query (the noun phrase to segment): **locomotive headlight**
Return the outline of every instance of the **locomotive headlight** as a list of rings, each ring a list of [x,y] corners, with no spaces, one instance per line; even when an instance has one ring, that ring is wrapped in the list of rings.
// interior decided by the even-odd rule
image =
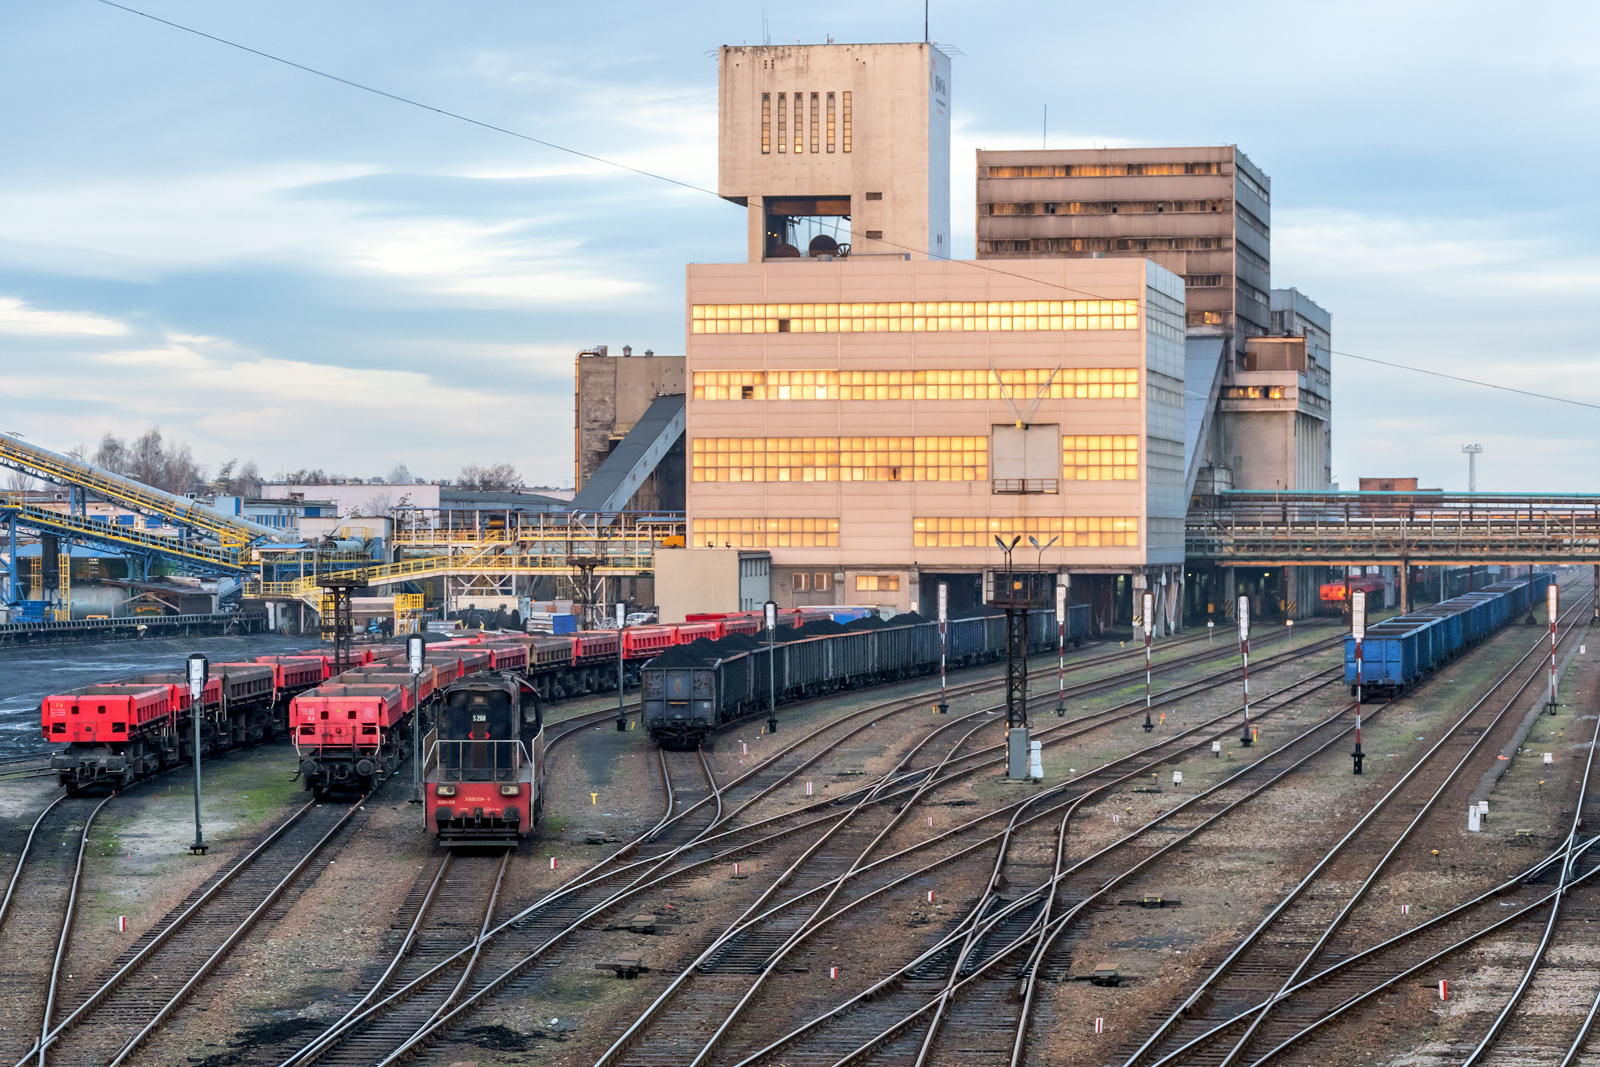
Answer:
[[[436,786],[436,795],[442,797],[454,797],[457,793],[457,789],[455,785],[441,784]]]
[[[514,796],[519,796],[521,792],[520,785],[500,785],[499,790],[501,795],[509,797]]]

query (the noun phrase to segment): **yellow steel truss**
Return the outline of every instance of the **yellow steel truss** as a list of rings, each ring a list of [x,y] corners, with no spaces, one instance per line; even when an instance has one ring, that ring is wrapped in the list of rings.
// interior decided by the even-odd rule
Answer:
[[[86,537],[98,541],[112,543],[142,551],[151,551],[217,567],[236,570],[244,568],[242,545],[218,546],[190,540],[155,535],[130,526],[124,527],[39,507],[28,502],[23,493],[0,493],[0,508],[15,513],[19,521],[28,526],[69,537]]]

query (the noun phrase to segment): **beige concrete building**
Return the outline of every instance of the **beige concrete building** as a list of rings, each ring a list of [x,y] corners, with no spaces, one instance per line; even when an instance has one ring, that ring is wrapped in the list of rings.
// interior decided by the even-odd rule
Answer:
[[[612,355],[606,345],[579,352],[575,359],[575,487],[581,491],[660,396],[685,393],[685,356],[659,356],[648,350],[637,356],[626,345],[620,355]],[[681,440],[669,449],[628,501],[626,511],[682,510],[684,503],[684,454]]]
[[[915,258],[948,258],[950,241],[949,150],[950,58],[930,43],[723,47],[719,54],[719,194],[748,208],[749,261],[831,251],[842,243],[852,254],[911,255]]]
[[[664,547],[655,553],[655,589],[659,606],[658,621],[664,624],[682,623],[688,614],[759,610],[772,595],[771,556],[769,552],[719,548],[693,550]]]

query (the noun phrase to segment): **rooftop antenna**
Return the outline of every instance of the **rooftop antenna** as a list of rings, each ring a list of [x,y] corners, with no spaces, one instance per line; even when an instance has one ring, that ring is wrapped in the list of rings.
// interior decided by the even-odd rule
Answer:
[[[1048,104],[1045,102],[1043,112],[1043,120],[1041,149],[1047,149],[1048,112]]]
[[[770,35],[768,17],[765,7],[762,10],[762,37],[764,46],[770,46]]]
[[[925,28],[924,39],[925,43],[929,43],[930,39],[929,32],[929,0],[925,0],[924,7],[925,21]]]

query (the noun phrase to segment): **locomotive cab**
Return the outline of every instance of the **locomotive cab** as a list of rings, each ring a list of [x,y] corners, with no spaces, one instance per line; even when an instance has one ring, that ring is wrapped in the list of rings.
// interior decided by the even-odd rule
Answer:
[[[429,821],[440,841],[448,845],[514,844],[529,832],[540,811],[537,768],[543,753],[542,708],[533,688],[512,675],[476,676],[449,686],[443,693],[436,736],[427,761],[427,808]]]

